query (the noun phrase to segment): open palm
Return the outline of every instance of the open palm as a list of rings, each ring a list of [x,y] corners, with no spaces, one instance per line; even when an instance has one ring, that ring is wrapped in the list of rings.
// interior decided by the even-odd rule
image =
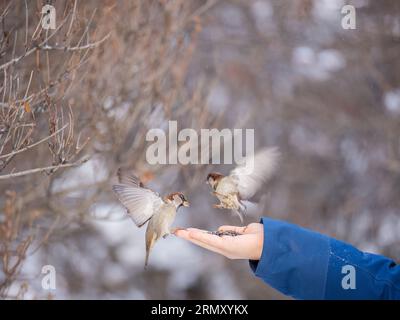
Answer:
[[[245,227],[231,226],[221,226],[217,231],[235,231],[241,235],[235,236],[220,236],[211,234],[204,230],[194,228],[182,229],[175,230],[175,235],[179,237],[187,240],[197,245],[209,250],[220,254],[230,259],[242,259],[259,260],[263,249],[263,226],[259,223],[252,223]]]

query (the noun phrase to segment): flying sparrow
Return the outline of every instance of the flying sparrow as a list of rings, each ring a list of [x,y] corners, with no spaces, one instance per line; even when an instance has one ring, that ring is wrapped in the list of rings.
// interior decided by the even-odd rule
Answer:
[[[157,193],[145,187],[136,176],[119,168],[118,173],[119,184],[112,186],[113,190],[122,204],[125,206],[129,215],[139,228],[149,221],[146,232],[146,248],[145,269],[148,263],[149,254],[156,241],[162,237],[165,238],[174,231],[171,227],[176,215],[177,210],[182,206],[188,207],[189,203],[183,193],[179,192],[172,193],[163,198]]]
[[[280,155],[278,148],[274,147],[274,148],[263,149],[254,155],[247,157],[244,164],[240,165],[230,172],[229,176],[225,176],[219,173],[209,173],[206,182],[210,185],[213,190],[213,194],[219,199],[220,203],[213,206],[216,208],[230,209],[238,215],[243,224],[243,216],[246,210],[246,207],[242,201],[247,200],[254,196],[261,187],[272,175],[276,169]]]

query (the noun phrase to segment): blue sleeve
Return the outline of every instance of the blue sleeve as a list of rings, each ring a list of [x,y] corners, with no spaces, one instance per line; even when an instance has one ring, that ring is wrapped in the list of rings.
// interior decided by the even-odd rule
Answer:
[[[383,256],[361,252],[351,245],[289,223],[267,218],[262,218],[264,229],[264,241],[262,255],[259,261],[250,261],[250,265],[256,276],[281,292],[297,299],[400,299],[400,266],[390,259]]]

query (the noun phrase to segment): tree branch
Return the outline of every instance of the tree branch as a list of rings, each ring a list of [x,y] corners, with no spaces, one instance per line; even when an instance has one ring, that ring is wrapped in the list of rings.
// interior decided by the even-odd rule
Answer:
[[[99,45],[109,38],[110,34],[108,34],[100,40],[92,43],[87,44],[87,45],[71,47],[69,46],[51,46],[47,45],[41,46],[38,48],[41,50],[52,50],[71,51],[76,51],[90,49],[97,47]]]
[[[61,131],[65,129],[69,124],[68,123],[56,131],[52,134],[34,143],[23,148],[12,152],[4,155],[0,155],[0,159],[9,157],[20,153],[28,150],[51,138],[57,134]]]
[[[110,35],[111,34],[107,34],[105,37],[100,40],[96,42],[87,44],[88,45],[73,47],[58,47],[45,45],[46,41],[50,39],[52,35],[47,38],[47,39],[37,46],[32,48],[22,55],[16,58],[14,58],[10,60],[2,65],[0,65],[0,70],[4,69],[10,65],[18,63],[19,61],[35,52],[37,50],[56,50],[73,51],[89,49],[93,48],[99,45],[105,41],[106,40],[107,40]]]
[[[4,180],[8,179],[27,175],[42,172],[44,172],[61,168],[72,167],[78,166],[88,161],[90,157],[84,157],[79,160],[73,163],[69,163],[61,164],[53,166],[32,169],[19,172],[2,175],[0,176],[0,180]]]

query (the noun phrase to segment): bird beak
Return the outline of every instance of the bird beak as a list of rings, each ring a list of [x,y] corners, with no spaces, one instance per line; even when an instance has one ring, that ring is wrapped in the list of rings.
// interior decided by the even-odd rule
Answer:
[[[183,204],[184,207],[189,207],[190,205],[190,203],[188,201],[184,201]]]

